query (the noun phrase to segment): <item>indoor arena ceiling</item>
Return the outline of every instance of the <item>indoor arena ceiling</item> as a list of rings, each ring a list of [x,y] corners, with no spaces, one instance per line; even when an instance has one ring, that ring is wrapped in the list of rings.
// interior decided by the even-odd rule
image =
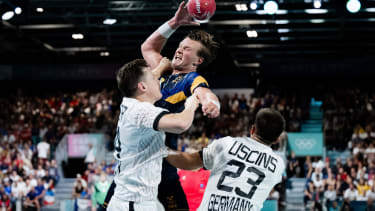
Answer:
[[[136,1],[106,0],[1,0],[1,13],[19,6],[23,12],[6,21],[2,21],[0,35],[0,46],[1,64],[14,60],[22,62],[26,60],[36,59],[40,60],[52,58],[63,58],[86,62],[126,60],[140,55],[140,44],[162,23],[172,17],[178,6],[180,0],[140,0]],[[347,0],[321,0],[321,10],[314,10],[313,0],[278,0],[279,10],[273,15],[266,14],[263,10],[263,1],[257,0],[258,10],[250,10],[250,1],[242,1],[216,0],[217,6],[216,13],[208,24],[202,24],[200,28],[204,29],[214,34],[217,39],[223,44],[223,54],[233,60],[233,64],[242,69],[256,69],[261,61],[288,58],[298,59],[338,57],[342,55],[364,56],[375,55],[375,0],[361,0],[362,6],[358,13],[351,13],[347,11],[346,6]],[[195,28],[191,27],[182,27],[170,38],[164,54],[171,55],[184,34]],[[106,19],[115,19],[116,23],[110,25],[102,23]],[[82,34],[84,39],[73,39],[71,34]],[[241,4],[248,9],[237,11],[236,4]]]

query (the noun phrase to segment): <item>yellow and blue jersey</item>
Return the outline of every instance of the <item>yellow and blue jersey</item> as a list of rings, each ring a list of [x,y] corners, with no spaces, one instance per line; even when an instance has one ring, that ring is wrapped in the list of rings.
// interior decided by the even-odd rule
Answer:
[[[184,73],[172,75],[165,77],[161,77],[160,81],[162,96],[160,100],[155,103],[156,106],[168,109],[171,113],[176,113],[180,112],[184,110],[184,104],[186,99],[193,94],[195,89],[199,87],[208,87],[208,83],[202,76],[195,72],[188,73]],[[179,177],[177,173],[177,169],[169,164],[169,163],[164,161],[162,171],[162,181],[169,181],[178,180]],[[176,134],[166,133],[165,145],[172,149],[177,150],[177,145],[178,135]]]
[[[156,101],[156,106],[168,109],[171,113],[177,113],[183,111],[184,107],[185,100],[194,93],[194,90],[199,87],[208,87],[208,83],[202,76],[195,72],[191,72],[189,73],[185,73],[170,75],[166,77],[161,77],[160,81],[161,85],[162,98],[157,102]]]

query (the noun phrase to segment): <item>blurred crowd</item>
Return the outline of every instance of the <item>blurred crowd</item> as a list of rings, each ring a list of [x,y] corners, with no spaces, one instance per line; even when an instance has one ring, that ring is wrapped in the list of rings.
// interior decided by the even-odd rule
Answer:
[[[99,132],[107,135],[109,150],[113,149],[113,141],[121,99],[117,90],[103,90],[98,92],[87,91],[46,94],[42,96],[29,96],[19,91],[14,95],[0,99],[0,175],[1,183],[0,188],[1,206],[8,208],[14,207],[17,201],[21,201],[23,205],[39,207],[44,204],[53,203],[53,191],[60,178],[54,158],[54,153],[58,143],[65,134]],[[375,95],[355,89],[324,93],[322,109],[324,113],[323,130],[328,147],[351,150],[352,156],[344,161],[340,160],[327,160],[323,161],[319,158],[295,158],[293,154],[288,160],[287,177],[308,177],[305,192],[305,203],[312,201],[320,202],[324,206],[335,207],[351,200],[369,201],[375,199],[375,119],[373,108],[375,104]],[[282,134],[279,143],[273,146],[274,149],[284,149],[287,138],[287,132],[299,132],[304,120],[309,118],[310,98],[293,93],[259,93],[236,94],[220,96],[221,108],[221,116],[215,119],[204,117],[200,109],[196,114],[193,126],[180,137],[178,145],[181,151],[194,151],[199,150],[218,138],[228,136],[249,136],[249,132],[256,113],[260,108],[269,107],[279,110],[286,119],[286,132]],[[115,163],[102,163],[88,162],[84,173],[78,175],[71,197],[78,199],[75,207],[94,207],[101,204],[114,172]],[[284,198],[282,187],[277,187],[270,195],[274,198]]]
[[[243,94],[224,95],[219,97],[221,104],[221,113],[219,117],[215,119],[211,119],[204,117],[201,111],[196,112],[194,122],[190,129],[180,136],[179,144],[179,148],[181,151],[198,150],[206,146],[215,139],[227,136],[240,137],[250,136],[250,130],[255,118],[255,116],[259,109],[266,107],[271,107],[281,112],[286,120],[286,131],[291,132],[295,132],[300,131],[302,122],[308,118],[309,113],[309,99],[302,99],[292,94],[283,96],[270,93],[266,93],[262,95],[250,94],[247,95]],[[274,149],[284,146],[284,142],[282,141],[278,144],[276,144]],[[284,133],[281,138],[282,140],[286,140],[286,134]]]
[[[361,148],[365,148],[370,145],[373,140],[375,140],[375,95],[373,91],[369,91],[357,89],[338,89],[333,92],[327,92],[324,97],[322,108],[324,112],[324,119],[323,126],[326,142],[329,147],[343,150],[348,147],[352,149],[357,147]]]

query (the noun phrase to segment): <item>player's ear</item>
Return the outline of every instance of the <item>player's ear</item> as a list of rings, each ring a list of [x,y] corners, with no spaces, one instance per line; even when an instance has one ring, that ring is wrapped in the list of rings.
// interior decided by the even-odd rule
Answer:
[[[253,124],[250,130],[250,135],[253,135],[255,132],[255,126]]]
[[[147,88],[147,85],[143,82],[142,81],[138,83],[137,86],[138,90],[142,91],[140,92],[145,92]]]
[[[204,62],[204,58],[202,57],[198,57],[198,60],[197,65],[199,65],[203,63]]]

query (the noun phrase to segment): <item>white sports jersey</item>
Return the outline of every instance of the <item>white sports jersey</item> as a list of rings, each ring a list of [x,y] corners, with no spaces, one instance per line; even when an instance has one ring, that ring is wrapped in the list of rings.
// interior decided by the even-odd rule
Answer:
[[[285,164],[281,158],[273,152],[271,148],[250,138],[241,138],[226,137],[221,139],[216,140],[203,150],[203,162],[205,168],[211,170],[211,174],[205,191],[204,196],[198,211],[231,211],[235,210],[258,211],[263,207],[263,202],[265,201],[273,187],[281,181],[282,175],[285,168]]]
[[[156,130],[160,118],[165,114],[167,110],[155,106],[146,102],[141,102],[133,98],[128,98],[124,97],[121,106],[121,112],[119,118],[117,129],[117,134],[115,140],[115,149],[114,156],[117,161],[117,165],[115,177],[115,182],[116,186],[113,198],[123,201],[131,201],[138,202],[155,200],[158,192],[158,186],[161,179],[162,159],[168,155],[167,147],[165,145],[165,133]]]

